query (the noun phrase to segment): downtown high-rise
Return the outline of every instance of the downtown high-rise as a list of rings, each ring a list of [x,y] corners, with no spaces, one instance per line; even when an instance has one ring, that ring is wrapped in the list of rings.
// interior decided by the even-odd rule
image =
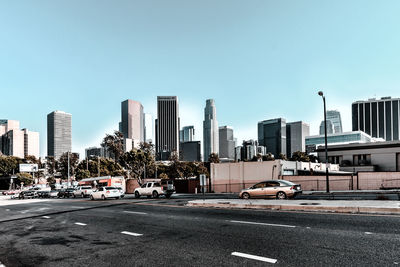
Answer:
[[[125,139],[131,139],[136,145],[144,141],[144,118],[143,107],[140,102],[128,99],[121,103],[121,117],[120,130],[123,135]]]
[[[219,128],[219,158],[224,159],[230,160],[234,160],[235,158],[235,150],[236,142],[234,138],[233,129],[232,127],[228,126],[222,126],[220,127]]]
[[[56,159],[60,158],[63,153],[67,152],[71,152],[72,146],[72,115],[68,113],[61,111],[55,111],[47,115],[47,155],[55,157]]]
[[[157,96],[157,118],[155,124],[156,140],[155,141],[157,160],[168,160],[171,155],[171,153],[176,152],[179,156],[179,132],[180,126],[179,113],[178,96]]]
[[[208,161],[209,156],[213,153],[219,154],[219,132],[218,123],[216,115],[216,110],[215,101],[212,99],[208,99],[206,102],[206,106],[204,110],[203,133],[203,147],[204,155],[203,153],[204,161]]]
[[[380,99],[370,99],[366,101],[357,101],[352,104],[352,131],[362,131],[375,138],[384,138],[386,141],[399,140],[400,132],[400,99],[398,98],[384,97]]]
[[[341,116],[340,112],[336,110],[329,110],[326,112],[327,128],[327,134],[336,134],[343,133],[343,130]],[[325,132],[325,126],[324,121],[322,121],[320,127],[320,135],[323,135]]]

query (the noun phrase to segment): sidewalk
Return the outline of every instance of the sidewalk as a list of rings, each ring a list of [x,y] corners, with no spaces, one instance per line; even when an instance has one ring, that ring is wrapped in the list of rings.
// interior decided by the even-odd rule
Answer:
[[[345,213],[385,214],[391,214],[400,215],[400,201],[364,200],[281,200],[253,199],[249,200],[237,199],[208,199],[206,200],[197,200],[188,202],[187,206],[196,207],[228,208],[243,209],[262,209],[271,210],[294,211],[328,212]]]

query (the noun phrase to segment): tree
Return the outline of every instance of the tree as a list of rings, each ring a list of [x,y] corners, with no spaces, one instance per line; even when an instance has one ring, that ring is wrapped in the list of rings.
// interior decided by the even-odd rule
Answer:
[[[90,176],[90,172],[88,170],[84,169],[80,169],[78,168],[76,172],[76,173],[75,177],[77,181],[87,178],[91,177]]]
[[[113,135],[108,134],[107,133],[101,144],[102,147],[106,148],[111,152],[112,156],[113,159],[117,162],[119,162],[120,158],[124,153],[124,137],[122,133],[118,131],[115,131]]]
[[[297,151],[293,153],[291,158],[289,159],[292,161],[309,162],[310,162],[310,160],[309,156],[305,153],[300,151]]]
[[[110,176],[125,176],[125,172],[120,164],[111,159],[98,157],[88,160],[83,160],[78,164],[76,172],[77,172],[76,177],[77,179],[81,179],[87,177]],[[79,176],[77,175],[79,170]]]
[[[285,160],[287,160],[287,158],[285,154],[281,153],[280,153],[278,157],[278,159]]]
[[[151,145],[149,146],[145,144],[141,144],[140,149],[134,149],[130,151],[123,154],[120,159],[122,166],[128,170],[133,179],[138,179],[140,184],[142,183],[141,181],[144,171],[149,172],[149,173],[154,172],[155,166],[155,162],[153,150]]]
[[[5,176],[9,176],[13,174],[18,172],[19,166],[20,161],[21,163],[21,159],[11,156],[0,156],[0,176],[4,177]]]
[[[165,173],[161,173],[159,176],[160,179],[169,179],[168,175]]]
[[[254,156],[251,160],[251,161],[258,162],[263,160],[263,158],[261,154],[258,154]]]
[[[270,153],[266,154],[268,155],[263,155],[262,158],[263,161],[271,161],[275,160],[274,156]]]
[[[219,157],[217,153],[212,153],[209,155],[208,162],[213,163],[219,163],[220,161]]]
[[[20,182],[18,183],[23,183],[25,185],[31,185],[33,183],[33,179],[31,175],[28,173],[18,173],[17,176],[17,183]]]
[[[47,162],[46,167],[48,173],[54,177],[54,176],[59,170],[59,162],[52,156],[48,156],[46,159]]]
[[[75,175],[75,171],[78,165],[79,161],[79,154],[66,152],[62,154],[59,161],[59,170],[64,178],[67,178],[68,176],[68,153],[69,153],[69,172],[70,176],[74,176]]]

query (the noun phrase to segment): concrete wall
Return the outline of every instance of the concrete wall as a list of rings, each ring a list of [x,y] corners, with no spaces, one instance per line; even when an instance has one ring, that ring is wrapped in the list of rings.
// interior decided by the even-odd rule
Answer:
[[[326,176],[283,176],[280,178],[296,183],[301,184],[302,189],[305,191],[326,191]],[[341,176],[329,176],[329,187],[331,191],[354,190],[356,185],[356,179],[350,175],[345,175]]]
[[[363,190],[385,189],[396,188],[400,188],[400,172],[362,172],[358,173],[358,189]]]

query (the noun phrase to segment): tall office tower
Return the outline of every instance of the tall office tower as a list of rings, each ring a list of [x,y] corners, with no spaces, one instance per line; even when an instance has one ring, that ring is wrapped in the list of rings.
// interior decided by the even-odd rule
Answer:
[[[183,130],[180,130],[180,142],[190,142],[195,140],[195,131],[194,126],[186,126],[181,129]]]
[[[236,143],[233,135],[233,128],[229,126],[222,126],[220,127],[219,128],[219,158],[225,158],[231,160],[235,160],[235,147]]]
[[[326,121],[327,127],[327,134],[332,134],[334,133],[333,126],[332,122],[329,120]],[[321,121],[320,128],[320,135],[324,135],[325,133],[325,122],[323,121]]]
[[[24,132],[24,155],[27,156],[34,156],[38,159],[40,157],[39,140],[39,132],[34,132],[26,129],[21,130]]]
[[[352,104],[352,127],[353,131],[362,131],[373,137],[386,139],[386,141],[399,140],[400,127],[400,107],[399,98],[384,97],[378,100],[374,98],[367,101],[357,101]]]
[[[258,123],[258,141],[259,145],[267,147],[267,152],[269,152],[277,158],[280,153],[287,155],[286,142],[286,120],[282,118],[275,119],[265,120]]]
[[[139,143],[144,141],[144,118],[143,107],[141,103],[137,101],[127,99],[121,103],[121,123],[120,125],[121,131],[125,138],[134,140],[134,142]]]
[[[0,119],[0,150],[4,155],[8,155],[9,145],[8,140],[6,140],[6,133],[7,133],[12,130],[19,130],[19,121],[14,120]],[[7,145],[7,149],[6,147]]]
[[[204,156],[204,161],[208,161],[209,156],[213,153],[219,154],[219,136],[218,123],[216,115],[216,111],[215,102],[213,99],[207,99],[206,102],[206,106],[204,110],[204,115],[205,113],[203,124],[203,141],[204,151],[203,158]]]
[[[146,113],[144,115],[144,138],[145,142],[149,143],[153,143],[154,141],[154,123],[152,114]]]
[[[72,146],[72,115],[68,113],[61,111],[55,111],[47,115],[47,144],[48,156],[53,156],[57,159],[60,158],[63,153],[67,152],[71,152]]]
[[[286,129],[287,151],[287,157],[291,157],[293,153],[299,151],[304,152],[306,151],[305,142],[305,137],[310,135],[310,129],[309,124],[305,123],[301,121],[296,121],[298,122],[294,122],[288,123],[286,125]]]
[[[5,133],[2,137],[2,152],[4,155],[13,156],[21,158],[24,158],[25,154],[24,147],[25,143],[24,142],[24,131],[17,129],[12,129]]]
[[[156,152],[158,160],[168,160],[172,152],[176,152],[179,156],[179,134],[180,124],[179,113],[178,96],[157,96],[157,119],[155,124],[156,132]]]
[[[180,159],[183,161],[196,162],[201,161],[201,142],[199,141],[187,141],[185,142],[181,142],[180,145]]]
[[[342,123],[341,116],[340,112],[337,110],[328,110],[326,116],[327,120],[331,121],[333,128],[334,134],[343,133]]]

